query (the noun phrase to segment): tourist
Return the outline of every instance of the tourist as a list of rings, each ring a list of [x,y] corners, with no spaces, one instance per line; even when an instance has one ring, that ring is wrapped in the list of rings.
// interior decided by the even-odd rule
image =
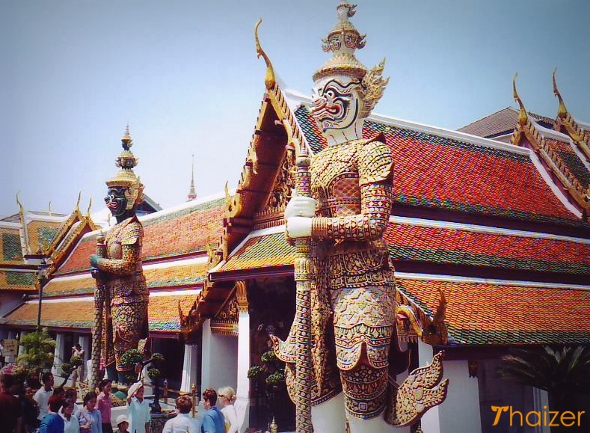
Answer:
[[[50,372],[44,372],[41,377],[42,386],[35,394],[33,398],[38,403],[39,411],[38,419],[40,422],[48,412],[48,404],[49,398],[53,395],[54,375]]]
[[[127,405],[129,421],[129,429],[130,433],[146,433],[151,416],[150,415],[150,408],[148,402],[144,398],[145,389],[143,383],[140,381],[133,384],[128,390]]]
[[[20,424],[20,405],[18,399],[9,393],[9,391],[13,384],[13,380],[12,376],[3,373],[0,377],[0,421],[0,432],[5,433],[18,433],[18,428]]]
[[[62,405],[63,401],[62,397],[52,395],[48,401],[48,412],[44,416],[40,423],[39,433],[64,433],[64,420],[58,413]]]
[[[128,417],[124,414],[117,416],[116,422],[118,429],[118,433],[128,433],[128,429],[129,425]]]
[[[80,411],[77,416],[80,426],[80,433],[102,433],[102,421],[100,412],[96,409],[97,397],[96,393],[92,392],[88,392],[83,398],[84,406]]]
[[[83,363],[75,368],[72,374],[72,387],[76,387],[77,382],[78,380],[83,381],[83,367],[84,363]],[[71,357],[77,356],[84,362],[84,351],[80,344],[76,343],[72,348],[72,353]]]
[[[113,433],[111,422],[112,398],[110,393],[111,389],[111,379],[103,379],[99,384],[99,388],[100,392],[97,399],[97,408],[101,413],[103,433]]]
[[[234,404],[236,396],[232,387],[227,386],[221,388],[217,391],[219,400],[223,407],[222,406],[221,412],[224,416],[225,422],[225,433],[237,433],[239,426],[237,414]]]
[[[178,412],[176,416],[165,423],[162,433],[198,433],[199,431],[198,423],[196,419],[192,418],[188,415],[193,407],[191,397],[187,395],[181,395],[176,400],[176,407]]]
[[[60,410],[59,415],[63,418],[64,422],[64,433],[80,433],[80,424],[78,418],[74,415],[75,405],[75,401],[69,399],[65,399]]]
[[[206,411],[204,415],[201,427],[201,433],[225,433],[225,425],[224,416],[215,406],[217,399],[217,394],[215,390],[210,387],[203,392],[203,405]]]
[[[39,411],[38,403],[34,399],[34,390],[30,386],[26,386],[20,397],[22,424],[22,433],[32,433],[39,427],[40,423],[38,419]]]
[[[78,394],[76,389],[72,388],[69,388],[65,390],[64,397],[65,399],[73,401],[74,405],[73,415],[76,416],[77,414],[81,409],[81,407],[77,404]]]

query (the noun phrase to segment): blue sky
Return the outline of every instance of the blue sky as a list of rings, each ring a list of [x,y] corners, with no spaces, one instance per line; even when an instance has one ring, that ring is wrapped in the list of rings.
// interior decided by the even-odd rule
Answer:
[[[83,210],[93,196],[93,211],[101,209],[106,180],[116,172],[114,161],[121,149],[120,139],[128,122],[139,162],[136,172],[146,186],[145,192],[165,208],[186,201],[191,175],[191,155],[195,155],[195,184],[199,197],[223,191],[226,180],[232,189],[237,185],[264,91],[264,63],[255,56],[253,29],[258,18],[264,19],[259,36],[281,79],[291,88],[309,94],[312,84],[311,75],[329,56],[321,50],[321,40],[335,24],[337,0],[270,1],[266,0],[163,1],[0,0],[0,185],[0,218],[17,212],[16,192],[28,210],[47,210],[50,200],[54,212],[70,213],[81,189]],[[518,71],[518,90],[528,110],[551,117],[556,115],[557,101],[552,92],[551,74],[556,67],[558,84],[567,106],[575,117],[590,123],[590,49],[589,2],[584,0],[404,1],[359,0],[353,23],[361,33],[367,33],[367,46],[356,55],[369,68],[385,57],[390,84],[374,112],[453,130],[505,107],[515,105],[512,98],[512,76]]]

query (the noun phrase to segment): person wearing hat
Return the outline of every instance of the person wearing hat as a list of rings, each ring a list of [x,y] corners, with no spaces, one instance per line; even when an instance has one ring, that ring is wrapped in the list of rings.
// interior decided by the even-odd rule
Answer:
[[[178,412],[175,417],[170,419],[165,423],[162,433],[199,433],[200,430],[196,419],[192,418],[188,415],[192,408],[192,401],[190,396],[186,395],[181,395],[176,400],[176,407]]]
[[[129,422],[128,417],[124,414],[120,415],[116,418],[116,424],[118,428],[118,433],[128,433]]]
[[[129,426],[129,433],[146,433],[149,422],[151,418],[149,405],[147,400],[144,399],[144,391],[145,389],[143,384],[140,380],[129,387],[127,399],[127,406]]]

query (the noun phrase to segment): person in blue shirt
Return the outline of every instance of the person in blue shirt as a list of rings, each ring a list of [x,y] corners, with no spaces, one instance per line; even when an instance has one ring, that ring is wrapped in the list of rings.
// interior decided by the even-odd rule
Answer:
[[[60,396],[50,396],[48,403],[48,412],[41,421],[40,426],[39,433],[64,433],[64,421],[62,417],[58,414],[59,410],[62,406],[63,400]]]
[[[225,424],[224,415],[215,407],[217,400],[217,394],[215,390],[210,387],[203,392],[203,405],[206,411],[204,415],[201,427],[201,433],[225,433]]]

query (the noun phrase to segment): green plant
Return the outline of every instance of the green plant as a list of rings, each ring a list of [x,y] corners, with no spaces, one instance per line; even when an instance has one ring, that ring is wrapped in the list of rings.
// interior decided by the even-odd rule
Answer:
[[[259,377],[263,370],[262,366],[258,365],[253,365],[255,366],[252,366],[248,369],[247,376],[249,379],[253,379]]]
[[[55,341],[50,336],[45,328],[40,331],[35,331],[27,334],[20,339],[20,343],[25,349],[24,353],[18,356],[16,362],[18,364],[26,366],[31,373],[35,373],[52,367],[54,359]]]
[[[148,369],[147,374],[148,372],[148,376],[151,380],[155,380],[161,377],[161,373],[159,369],[155,367],[152,367]]]
[[[121,360],[122,364],[126,366],[129,369],[134,369],[135,365],[141,363],[144,359],[144,354],[137,349],[130,349],[122,354]]]

